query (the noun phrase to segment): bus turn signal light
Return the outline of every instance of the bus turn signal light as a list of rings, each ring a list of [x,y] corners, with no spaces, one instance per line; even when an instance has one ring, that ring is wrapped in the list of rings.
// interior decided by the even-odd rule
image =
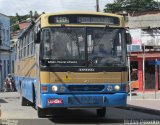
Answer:
[[[47,86],[42,86],[42,91],[48,91],[48,90]]]

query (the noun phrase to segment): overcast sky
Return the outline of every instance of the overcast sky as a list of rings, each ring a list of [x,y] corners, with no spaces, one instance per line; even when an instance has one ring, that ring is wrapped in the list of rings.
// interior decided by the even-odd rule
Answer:
[[[39,12],[37,13],[46,12],[51,12],[64,11],[68,10],[69,11],[75,10],[80,11],[78,10],[85,11],[95,11],[96,9],[96,0],[0,0],[0,13],[4,14],[8,16],[13,15],[15,15],[15,13],[19,13],[17,14],[22,15],[28,14],[30,10],[34,11],[36,10]],[[103,11],[104,7],[107,3],[110,3],[114,1],[115,0],[99,0],[100,8],[101,11]]]

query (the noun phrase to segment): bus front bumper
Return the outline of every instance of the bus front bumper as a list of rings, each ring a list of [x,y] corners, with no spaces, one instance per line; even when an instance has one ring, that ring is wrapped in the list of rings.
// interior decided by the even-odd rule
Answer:
[[[58,107],[68,108],[79,108],[92,107],[90,108],[99,107],[113,107],[126,106],[127,98],[127,93],[115,93],[113,94],[61,94],[41,94],[41,105],[39,105],[39,107],[44,108]]]

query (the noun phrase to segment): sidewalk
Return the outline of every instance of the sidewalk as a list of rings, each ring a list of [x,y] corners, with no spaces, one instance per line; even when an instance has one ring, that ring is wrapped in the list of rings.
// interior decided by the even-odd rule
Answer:
[[[160,100],[128,100],[127,103],[129,107],[133,106],[137,107],[148,108],[146,109],[159,110],[160,112]]]
[[[125,109],[136,111],[137,111],[150,114],[160,115],[160,100],[152,100],[154,99],[150,100],[138,100],[140,99],[136,100],[137,99],[132,100],[128,99],[127,102],[127,107]]]
[[[129,110],[141,112],[150,114],[159,115],[160,115],[160,92],[156,92],[156,94],[153,90],[152,92],[132,92],[132,93],[131,97],[129,93],[127,99],[127,107],[126,107],[123,109]]]
[[[130,94],[128,94],[128,100],[160,100],[160,92],[159,91],[157,92],[154,91],[150,92],[143,92],[145,93],[141,92],[137,92],[136,91],[132,92],[131,97],[130,98]]]

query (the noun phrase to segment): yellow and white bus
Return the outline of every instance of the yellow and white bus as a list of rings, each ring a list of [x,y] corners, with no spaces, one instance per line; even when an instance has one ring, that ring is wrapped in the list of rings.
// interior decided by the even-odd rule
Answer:
[[[56,109],[71,108],[95,108],[97,112],[97,117],[104,117],[106,112],[106,107],[126,106],[128,82],[128,73],[126,47],[128,42],[126,30],[124,27],[124,20],[122,16],[113,14],[96,12],[66,12],[62,13],[58,13],[42,14],[35,23],[31,23],[27,29],[20,35],[17,44],[17,54],[15,78],[21,94],[21,105],[27,105],[33,103],[37,109],[38,117],[45,117],[48,110]]]

